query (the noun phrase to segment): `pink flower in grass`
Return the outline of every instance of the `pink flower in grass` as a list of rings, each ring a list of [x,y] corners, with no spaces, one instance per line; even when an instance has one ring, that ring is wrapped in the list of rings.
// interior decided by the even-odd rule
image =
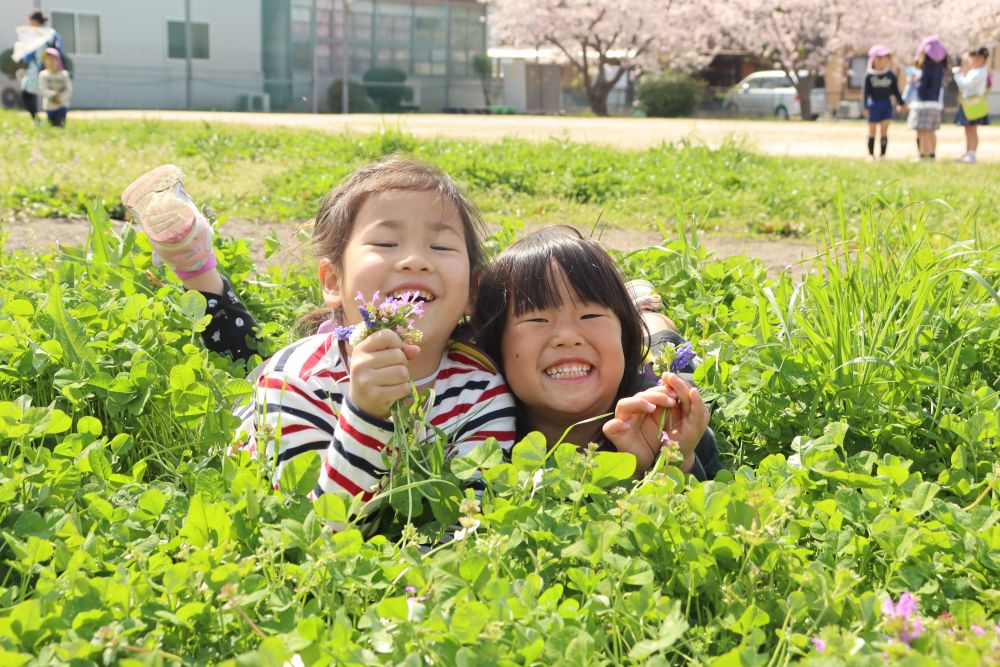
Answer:
[[[810,641],[814,646],[817,653],[824,653],[827,647],[827,644],[824,640],[817,636],[818,637],[812,637]]]
[[[894,604],[890,596],[884,601],[882,609],[883,613],[887,618],[887,630],[895,632],[900,640],[908,644],[921,635],[924,629],[920,617],[916,614],[918,603],[917,599],[911,592],[905,592],[900,597],[898,602]]]

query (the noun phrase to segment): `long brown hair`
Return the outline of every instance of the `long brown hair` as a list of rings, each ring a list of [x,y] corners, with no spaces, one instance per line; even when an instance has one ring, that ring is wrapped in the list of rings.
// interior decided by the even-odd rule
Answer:
[[[462,221],[471,275],[475,275],[481,270],[485,260],[482,245],[484,225],[480,212],[462,192],[448,174],[426,162],[397,155],[393,155],[360,168],[324,197],[317,214],[312,233],[312,245],[315,258],[328,258],[335,266],[342,267],[344,253],[352,232],[357,214],[370,196],[391,191],[424,192],[437,192],[441,198],[454,206]],[[325,307],[312,311],[299,319],[294,328],[299,335],[312,335],[323,322],[339,315],[331,308]]]

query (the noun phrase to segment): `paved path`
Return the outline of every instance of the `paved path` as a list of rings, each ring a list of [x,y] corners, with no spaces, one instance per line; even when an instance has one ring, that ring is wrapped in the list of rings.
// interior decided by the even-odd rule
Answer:
[[[496,116],[409,114],[405,115],[314,115],[310,114],[160,111],[123,110],[119,111],[73,111],[73,119],[154,119],[305,128],[334,132],[372,133],[388,127],[397,128],[419,138],[439,137],[475,139],[492,141],[508,136],[532,140],[563,138],[580,142],[592,142],[637,149],[687,139],[716,148],[729,138],[744,140],[763,153],[780,156],[822,156],[865,159],[866,124],[861,121],[820,121],[816,122],[703,119],[655,119],[546,116]],[[965,152],[963,129],[949,123],[942,126],[937,153],[943,159],[951,159]],[[890,130],[890,154],[900,160],[916,156],[914,133],[897,122]],[[980,128],[979,161],[1000,163],[1000,125]]]

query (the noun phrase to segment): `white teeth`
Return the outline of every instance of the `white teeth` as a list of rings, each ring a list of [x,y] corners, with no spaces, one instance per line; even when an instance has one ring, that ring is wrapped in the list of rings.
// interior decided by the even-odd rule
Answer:
[[[434,300],[434,296],[428,292],[420,290],[402,290],[404,291],[393,292],[388,295],[394,298],[401,298],[405,295],[412,294],[416,294],[416,300],[419,301],[429,302]]]
[[[587,375],[591,372],[592,367],[588,365],[566,365],[562,366],[554,367],[545,370],[545,373],[548,377],[556,379],[562,379],[583,377]]]

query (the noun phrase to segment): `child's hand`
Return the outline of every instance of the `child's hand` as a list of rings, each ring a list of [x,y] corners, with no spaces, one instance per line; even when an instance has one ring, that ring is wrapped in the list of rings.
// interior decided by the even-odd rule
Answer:
[[[633,454],[637,461],[637,474],[643,474],[652,466],[663,445],[662,440],[661,421],[664,410],[668,411],[668,416],[663,426],[670,438],[678,443],[684,461],[680,468],[686,472],[694,465],[694,449],[707,428],[709,418],[708,411],[697,389],[692,388],[677,375],[667,372],[663,377],[662,384],[619,401],[616,406],[614,418],[608,421],[603,428],[604,433],[619,451]]]
[[[407,361],[417,356],[420,349],[417,345],[404,344],[397,333],[388,329],[378,331],[364,339],[354,348],[351,356],[349,396],[354,405],[364,412],[374,417],[385,418],[390,414],[392,403],[409,395],[411,390],[410,375]]]
[[[869,116],[869,111],[866,107],[862,110],[863,116],[866,120]]]
[[[904,105],[898,105],[897,107],[897,111],[902,114],[904,114],[908,113],[908,109],[907,105],[903,104]]]

